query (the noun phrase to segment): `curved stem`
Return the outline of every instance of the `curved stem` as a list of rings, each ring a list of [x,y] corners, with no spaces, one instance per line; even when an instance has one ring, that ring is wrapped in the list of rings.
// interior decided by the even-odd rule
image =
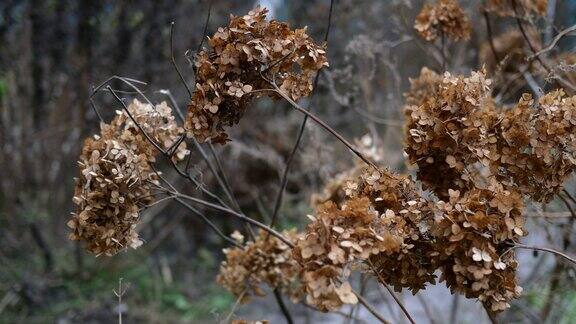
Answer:
[[[325,130],[335,137],[341,142],[349,149],[358,157],[364,162],[372,167],[377,171],[380,172],[380,170],[377,165],[365,156],[359,151],[341,135],[333,129],[318,117],[300,106],[293,100],[279,89],[276,84],[271,84],[276,88],[272,90],[278,94],[291,104],[293,108],[306,115],[310,118]]]
[[[296,140],[288,157],[286,163],[282,176],[281,181],[280,188],[277,196],[275,201],[270,227],[274,227],[279,211],[282,205],[283,200],[283,196],[287,185],[288,179],[288,175],[296,153],[299,147],[304,134],[305,128],[308,118],[307,114],[303,119],[298,132]],[[334,6],[334,0],[331,0],[330,5],[327,28],[324,37],[324,42],[327,42],[329,34],[331,28],[331,24]],[[314,82],[313,87],[313,92],[310,97],[310,102],[311,102],[317,88],[320,74],[317,72]]]
[[[515,244],[511,249],[517,248],[524,249],[536,250],[548,252],[552,253],[565,259],[572,263],[576,266],[576,259],[575,259],[564,253],[556,250],[554,249],[544,247],[532,246],[525,245],[523,244],[515,243]]]
[[[387,290],[392,297],[399,306],[405,315],[412,324],[416,324],[416,323],[410,314],[405,306],[396,295],[385,282],[384,280],[373,264],[370,260],[367,260],[372,270],[377,276],[377,277],[380,282]]]
[[[192,92],[189,86],[185,80],[175,60],[174,53],[173,41],[174,27],[174,22],[171,23],[170,32],[170,46],[171,62],[179,77],[181,81],[181,82],[185,87],[188,93],[190,98],[192,98]]]
[[[362,296],[354,291],[353,292],[356,296],[360,304],[361,304],[375,317],[382,323],[389,324],[391,324],[391,322],[385,319],[382,315],[378,313],[374,307]]]
[[[277,238],[285,244],[289,246],[290,248],[294,248],[294,244],[277,231],[260,222],[246,216],[231,209],[205,201],[201,199],[186,195],[180,193],[176,191],[172,191],[165,188],[163,189],[166,190],[170,193],[180,198],[185,199],[203,206],[226,213],[227,214],[235,217],[243,221],[243,222],[251,224],[269,233]]]
[[[280,306],[281,311],[285,318],[288,324],[292,324],[295,322],[294,321],[291,315],[282,298],[282,296],[278,288],[275,288],[273,292],[278,305]]]

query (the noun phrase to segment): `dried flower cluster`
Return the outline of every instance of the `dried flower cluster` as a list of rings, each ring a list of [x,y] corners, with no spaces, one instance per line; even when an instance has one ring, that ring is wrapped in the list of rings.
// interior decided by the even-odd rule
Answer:
[[[406,150],[410,163],[418,165],[418,178],[441,199],[449,198],[448,189],[464,191],[476,187],[486,187],[491,177],[505,184],[507,189],[516,190],[540,202],[548,202],[561,188],[563,183],[574,171],[576,149],[574,139],[575,124],[574,116],[576,112],[575,97],[566,97],[562,90],[556,90],[540,98],[537,103],[526,93],[513,108],[506,110],[496,107],[491,97],[490,80],[485,78],[484,72],[472,72],[471,77],[453,76],[447,73],[442,77],[427,69],[423,69],[420,77],[412,82],[412,90],[407,96],[407,127]]]
[[[495,106],[491,96],[490,81],[483,72],[474,72],[468,77],[446,74],[442,76],[423,68],[420,78],[412,81],[412,90],[407,95],[406,113],[407,117],[406,150],[410,163],[418,165],[417,178],[440,199],[434,208],[435,222],[432,230],[438,254],[433,262],[442,270],[442,277],[452,290],[483,301],[494,313],[509,307],[508,301],[519,296],[521,290],[515,277],[517,263],[512,254],[506,252],[512,243],[524,235],[523,197],[527,196],[539,202],[547,202],[561,189],[564,182],[572,173],[576,164],[575,119],[576,97],[566,97],[562,90],[556,90],[540,98],[537,105],[530,95],[525,94],[516,106],[507,110]]]
[[[494,111],[490,88],[491,81],[481,72],[473,72],[470,77],[454,76],[446,73],[443,77],[424,67],[419,78],[412,81],[412,91],[407,95],[405,112],[407,117],[407,137],[405,150],[408,154],[409,162],[418,165],[418,179],[422,181],[424,188],[433,191],[441,199],[449,198],[448,189],[465,190],[469,185],[469,181],[475,171],[468,168],[479,161],[486,162],[487,154],[495,154],[484,150],[484,144],[496,141],[487,134],[490,130],[481,127],[494,118]]]
[[[225,259],[221,264],[217,282],[237,297],[242,297],[240,302],[248,302],[252,296],[265,296],[264,292],[260,285],[265,284],[274,289],[278,288],[295,302],[301,299],[303,291],[300,281],[301,267],[292,257],[292,251],[290,247],[275,237],[264,231],[260,231],[254,241],[249,241],[241,248],[237,247],[224,249]],[[295,230],[281,232],[283,236],[294,242],[298,235]],[[243,237],[236,231],[233,236],[242,244]]]
[[[85,140],[79,162],[80,176],[76,180],[75,194],[73,200],[77,207],[77,211],[73,213],[68,225],[73,230],[69,239],[83,241],[87,250],[98,255],[112,255],[127,247],[138,248],[142,243],[135,230],[140,208],[151,201],[150,183],[157,183],[157,176],[151,166],[158,154],[125,111],[120,111],[110,124],[101,123],[101,134]],[[175,122],[169,107],[164,103],[152,107],[135,100],[127,107],[135,122],[165,149],[171,146],[184,131]],[[176,151],[175,158],[183,158],[188,152],[183,142]]]
[[[309,95],[312,89],[312,79],[318,70],[328,65],[324,48],[316,44],[306,33],[306,28],[291,30],[288,24],[266,19],[267,9],[258,7],[244,16],[231,18],[229,26],[221,28],[209,39],[210,50],[201,51],[195,59],[196,75],[196,84],[185,126],[189,135],[201,142],[208,140],[225,144],[228,136],[223,128],[238,123],[252,99],[263,96],[278,97],[273,92],[266,90],[272,87],[264,77],[271,79],[278,84],[280,89],[290,97],[295,100]]]
[[[416,18],[414,27],[422,37],[428,41],[433,41],[440,37],[446,36],[455,40],[465,39],[469,39],[471,31],[471,25],[467,16],[457,0],[437,0],[436,4],[425,4]]]
[[[294,250],[294,258],[300,262],[304,269],[303,280],[306,286],[307,302],[321,310],[326,311],[334,310],[344,304],[353,304],[358,301],[347,279],[353,269],[359,266],[360,262],[370,261],[375,267],[382,277],[398,289],[407,287],[415,291],[422,288],[426,282],[433,282],[434,278],[430,263],[426,253],[429,249],[428,232],[433,216],[426,201],[419,196],[409,178],[398,176],[382,171],[382,173],[364,170],[359,176],[348,179],[342,188],[345,198],[340,202],[329,201],[319,206],[315,217],[311,216],[313,220],[299,240]]]
[[[548,0],[488,0],[486,4],[485,9],[489,12],[496,14],[500,16],[512,16],[527,17],[533,15],[544,16],[547,12]]]
[[[522,215],[522,196],[516,191],[505,190],[500,183],[494,181],[486,189],[475,188],[461,194],[458,190],[450,190],[450,199],[446,201],[441,200],[436,203],[436,220],[432,230],[436,241],[434,262],[442,272],[442,279],[453,292],[461,293],[468,298],[479,298],[492,312],[499,312],[509,307],[508,302],[514,298],[518,298],[522,290],[516,279],[517,262],[513,253],[507,253],[510,246],[509,242],[516,241],[525,233],[523,229],[524,219]]]

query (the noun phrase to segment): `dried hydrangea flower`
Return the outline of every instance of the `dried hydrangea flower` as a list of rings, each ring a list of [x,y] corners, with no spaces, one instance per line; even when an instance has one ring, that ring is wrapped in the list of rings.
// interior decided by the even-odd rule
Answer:
[[[94,254],[111,256],[128,247],[136,248],[142,244],[135,230],[139,217],[139,209],[152,202],[150,184],[157,184],[157,175],[151,166],[159,152],[155,148],[142,133],[138,127],[125,111],[119,111],[110,124],[101,123],[101,133],[85,141],[79,161],[80,175],[76,180],[76,186],[73,200],[78,210],[73,214],[67,225],[73,230],[69,239],[83,241],[86,249]],[[176,124],[170,108],[164,103],[154,106],[134,100],[128,107],[128,111],[144,131],[164,149],[170,148],[185,131]],[[182,159],[189,153],[184,142],[175,151],[174,159]]]
[[[461,194],[458,190],[450,190],[450,200],[436,202],[436,221],[432,229],[435,239],[435,254],[434,261],[442,273],[441,281],[445,281],[451,291],[462,294],[469,298],[477,298],[494,312],[502,311],[509,307],[509,301],[520,296],[522,289],[518,284],[516,276],[517,262],[513,253],[509,253],[510,243],[525,235],[522,196],[519,192],[504,188],[500,183],[495,181],[485,189],[472,189]]]
[[[107,138],[115,138],[127,144],[133,143],[137,145],[138,152],[145,154],[150,162],[154,162],[158,153],[153,144],[148,141],[144,135],[132,119],[133,118],[136,122],[162,149],[167,150],[177,143],[178,139],[184,134],[184,129],[176,123],[175,118],[172,113],[172,109],[165,102],[152,106],[151,104],[143,103],[135,99],[126,107],[132,117],[131,119],[125,110],[117,111],[116,117],[108,124],[101,124],[101,136]],[[189,152],[186,147],[186,143],[183,140],[176,150],[174,156],[174,160],[183,160]]]
[[[228,139],[224,127],[235,125],[243,115],[249,103],[255,98],[263,96],[278,97],[268,90],[272,87],[262,76],[273,79],[282,91],[295,100],[309,95],[312,89],[312,78],[321,68],[328,65],[324,48],[314,43],[306,32],[306,28],[292,30],[287,23],[266,20],[267,9],[258,7],[244,16],[232,17],[228,26],[220,28],[208,41],[210,49],[201,51],[195,59],[196,75],[196,84],[191,102],[188,107],[188,114],[185,126],[189,136],[193,136],[200,142],[210,140],[224,144]]]
[[[486,4],[485,9],[489,12],[496,14],[500,16],[511,16],[513,17],[517,15],[521,17],[527,17],[532,15],[545,16],[547,12],[548,0],[488,0]],[[516,7],[517,14],[515,13],[514,6]]]
[[[407,122],[406,142],[405,149],[410,163],[418,165],[417,177],[423,184],[424,188],[432,191],[440,198],[448,198],[448,189],[463,189],[468,186],[472,171],[466,168],[478,162],[488,163],[494,152],[485,152],[476,148],[494,142],[490,128],[485,125],[496,116],[491,95],[491,80],[487,79],[484,72],[472,72],[470,77],[454,76],[447,72],[442,77],[424,67],[419,78],[411,81],[411,90],[407,95],[405,111]]]
[[[426,258],[428,239],[427,232],[432,221],[432,214],[428,207],[428,203],[417,194],[409,178],[393,175],[385,171],[364,170],[359,176],[348,179],[342,188],[345,198],[337,203],[333,201],[328,201],[318,207],[316,216],[298,241],[294,250],[294,257],[302,264],[304,273],[303,278],[306,288],[308,303],[323,311],[331,311],[345,304],[355,304],[357,300],[347,280],[350,273],[359,263],[371,261],[385,280],[399,289],[404,286],[414,290],[422,288],[426,282],[434,282],[433,270],[418,270],[432,265]]]
[[[525,94],[515,107],[506,112],[501,125],[501,134],[503,141],[508,144],[502,152],[501,162],[497,167],[498,176],[503,180],[511,178],[521,192],[540,202],[549,202],[555,194],[562,190],[563,185],[576,169],[576,96],[567,97],[562,89],[551,92],[541,97],[536,104],[530,95]]]
[[[254,241],[249,241],[241,248],[237,247],[224,249],[225,259],[221,264],[219,273],[216,282],[238,297],[242,296],[241,302],[248,302],[252,296],[263,296],[264,292],[261,285],[265,284],[273,289],[278,288],[295,302],[302,298],[302,289],[299,278],[301,269],[298,263],[293,259],[290,247],[277,238],[270,235],[264,231],[260,231]],[[295,241],[298,235],[295,230],[282,231],[282,235],[291,241]]]
[[[414,27],[422,37],[428,41],[433,41],[444,35],[455,40],[465,39],[469,39],[471,31],[471,25],[468,17],[459,4],[457,0],[437,0],[435,4],[425,4],[416,18]]]
[[[562,90],[551,91],[535,102],[529,94],[524,94],[516,106],[508,109],[496,107],[490,95],[492,86],[483,72],[473,72],[469,77],[446,75],[442,77],[428,70],[423,70],[420,77],[412,81],[412,89],[407,95],[406,113],[407,117],[406,150],[410,162],[418,165],[418,179],[439,198],[434,207],[435,219],[431,232],[435,244],[432,261],[442,271],[442,278],[452,290],[480,300],[494,313],[509,308],[509,301],[519,296],[522,289],[518,286],[516,276],[517,262],[512,254],[507,253],[511,245],[524,235],[523,198],[528,197],[539,202],[547,202],[562,189],[563,184],[576,168],[576,96],[568,98]]]
[[[113,139],[107,139],[96,136],[94,139],[90,138],[86,140],[78,163],[80,168],[80,177],[76,179],[75,195],[73,200],[77,207],[77,211],[73,214],[67,225],[72,229],[70,239],[83,241],[86,249],[94,254],[111,256],[128,247],[138,248],[142,243],[134,229],[139,218],[139,208],[150,201],[150,190],[148,181],[156,181],[156,176],[151,168],[146,155],[136,153],[134,144],[129,146]]]

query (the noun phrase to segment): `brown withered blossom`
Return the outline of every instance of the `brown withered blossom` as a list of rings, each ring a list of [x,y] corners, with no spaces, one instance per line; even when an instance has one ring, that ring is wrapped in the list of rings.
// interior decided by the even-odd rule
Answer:
[[[438,0],[433,4],[425,4],[416,18],[414,27],[423,38],[428,41],[433,41],[440,37],[445,36],[456,40],[469,39],[472,28],[468,17],[460,5],[457,0]]]
[[[484,303],[493,313],[508,309],[510,300],[518,298],[522,290],[518,285],[516,274],[517,262],[513,253],[507,253],[511,241],[516,241],[527,232],[522,228],[524,224],[522,195],[517,191],[505,189],[499,182],[493,180],[490,185],[482,189],[473,188],[461,194],[459,190],[449,190],[450,200],[436,202],[436,220],[432,229],[435,239],[434,263],[438,266],[442,274],[441,278],[453,292],[462,294],[469,298],[476,298]]]
[[[574,171],[576,164],[576,145],[575,130],[576,97],[567,97],[561,89],[550,92],[536,101],[528,94],[524,94],[517,104],[511,108],[496,107],[491,97],[491,83],[485,76],[485,72],[474,72],[468,77],[446,74],[442,77],[424,68],[419,78],[411,81],[412,86],[406,100],[407,129],[406,136],[406,150],[410,163],[418,165],[417,176],[439,199],[433,208],[435,219],[431,232],[435,244],[433,262],[441,271],[443,279],[451,290],[482,301],[493,313],[509,308],[509,301],[519,296],[522,289],[518,286],[516,276],[517,262],[512,253],[507,253],[512,243],[527,234],[524,228],[523,199],[527,197],[539,202],[547,202],[562,189],[563,184]]]
[[[433,282],[434,278],[433,271],[426,268],[433,265],[427,258],[428,230],[433,219],[427,202],[418,195],[409,178],[395,175],[385,171],[379,172],[365,170],[358,175],[347,180],[341,188],[345,198],[340,202],[328,201],[318,207],[316,216],[310,216],[313,220],[299,240],[294,250],[294,257],[302,264],[304,273],[303,278],[306,288],[308,303],[323,311],[334,310],[344,304],[355,304],[357,300],[347,279],[351,271],[369,260],[375,265],[384,280],[398,289],[407,287],[415,291],[422,288],[426,282]]]
[[[128,105],[127,109],[131,116],[131,118],[125,110],[118,110],[115,118],[108,124],[101,124],[101,135],[105,138],[114,138],[127,144],[135,144],[137,152],[145,154],[150,162],[154,162],[156,157],[159,153],[152,143],[150,143],[142,132],[143,131],[164,150],[170,149],[184,133],[184,129],[176,123],[172,110],[165,101],[153,106],[147,103],[143,103],[135,99]],[[174,160],[182,160],[189,152],[186,147],[186,143],[182,141],[176,150],[174,156]]]
[[[237,247],[224,249],[225,259],[221,264],[219,273],[217,277],[217,283],[225,288],[237,297],[242,297],[241,302],[246,303],[254,296],[265,296],[262,284],[274,289],[278,288],[295,302],[301,299],[303,292],[300,281],[301,267],[292,257],[291,248],[277,238],[270,235],[264,231],[260,231],[254,241],[247,241],[242,248]],[[298,235],[295,230],[282,231],[282,235],[291,241],[296,241]],[[242,244],[243,237],[236,231],[233,237]]]
[[[196,75],[196,84],[191,102],[188,107],[188,114],[185,126],[189,136],[194,136],[200,143],[209,140],[224,144],[228,138],[224,128],[236,124],[243,115],[249,103],[255,98],[267,96],[277,99],[278,95],[266,90],[272,87],[264,77],[277,83],[280,89],[295,100],[309,95],[312,89],[312,79],[319,69],[328,65],[324,48],[314,43],[306,32],[306,28],[292,30],[287,23],[266,20],[267,9],[258,7],[243,16],[232,16],[228,26],[220,28],[208,41],[209,49],[201,51],[195,59]]]
[[[549,202],[555,194],[562,190],[564,182],[572,175],[576,168],[576,96],[567,97],[563,90],[559,89],[544,95],[536,103],[529,94],[525,94],[516,106],[505,113],[501,125],[501,135],[506,145],[502,149],[500,164],[493,167],[502,181],[512,178],[514,184],[523,193],[540,202]]]
[[[76,180],[76,187],[73,201],[77,206],[77,210],[67,224],[72,230],[70,239],[83,241],[86,249],[94,254],[111,256],[128,247],[136,248],[142,244],[135,230],[139,217],[139,208],[150,201],[150,188],[147,181],[155,181],[156,177],[150,167],[147,155],[135,153],[135,145],[127,145],[119,141],[96,136],[85,141],[79,161],[80,175]]]
[[[483,152],[481,144],[494,142],[490,129],[485,126],[485,120],[493,120],[495,114],[490,85],[492,80],[486,78],[484,72],[472,72],[471,77],[454,76],[447,72],[443,77],[424,67],[419,78],[411,81],[411,91],[407,94],[405,111],[407,123],[405,151],[408,155],[409,163],[418,165],[417,177],[423,184],[424,188],[432,191],[440,198],[448,198],[448,189],[463,189],[469,185],[469,178],[473,176],[474,170],[467,167],[479,162],[488,163],[492,152]]]
[[[493,13],[500,16],[512,16],[527,17],[532,15],[543,16],[547,13],[548,0],[488,0],[486,4],[485,9],[489,12]]]
[[[157,176],[151,165],[159,153],[142,133],[134,121],[163,149],[169,149],[183,133],[183,129],[177,125],[169,107],[164,103],[154,106],[134,100],[128,107],[132,120],[126,111],[119,111],[110,124],[101,123],[101,133],[85,140],[78,163],[80,174],[76,181],[75,193],[73,200],[77,209],[67,224],[72,230],[69,239],[83,241],[86,249],[94,254],[111,256],[128,247],[136,248],[142,244],[135,230],[139,217],[139,210],[152,201],[150,187],[150,183],[157,183]],[[184,142],[177,149],[173,159],[181,159],[189,153]]]

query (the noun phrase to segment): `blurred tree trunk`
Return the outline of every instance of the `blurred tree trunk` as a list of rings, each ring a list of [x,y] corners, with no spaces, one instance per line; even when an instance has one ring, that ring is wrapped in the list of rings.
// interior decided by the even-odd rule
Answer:
[[[30,64],[31,68],[33,88],[32,95],[32,115],[34,130],[41,130],[45,124],[46,115],[44,111],[45,103],[45,93],[43,84],[44,76],[44,71],[42,61],[44,49],[45,32],[47,27],[44,3],[42,0],[30,0],[30,7],[31,35],[32,54]]]
[[[79,112],[76,116],[76,124],[84,132],[88,130],[84,127],[88,102],[89,87],[93,82],[94,60],[93,62],[94,52],[94,44],[99,37],[99,18],[102,7],[102,0],[80,0],[77,9],[78,24],[77,31],[76,54],[78,57],[79,68],[80,74],[78,78],[78,86],[77,93],[79,94],[78,101]]]
[[[131,29],[130,12],[132,0],[121,0],[117,2],[119,7],[118,20],[118,26],[116,30],[116,44],[113,55],[114,59],[115,70],[120,71],[129,57],[130,57],[132,41],[134,32]]]

